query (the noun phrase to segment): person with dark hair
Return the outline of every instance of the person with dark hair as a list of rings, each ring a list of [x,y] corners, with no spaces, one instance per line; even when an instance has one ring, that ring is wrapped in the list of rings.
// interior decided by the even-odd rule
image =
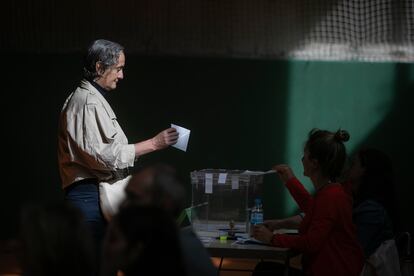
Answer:
[[[381,244],[385,240],[392,239],[394,235],[393,230],[392,218],[394,204],[393,199],[394,190],[392,162],[388,156],[383,152],[379,150],[371,148],[366,148],[358,151],[355,156],[347,176],[347,182],[343,183],[349,193],[353,195],[354,200],[353,219],[356,226],[358,239],[364,250],[366,257],[369,257]]]
[[[163,164],[157,164],[149,166],[143,167],[132,176],[125,189],[126,195],[126,199],[121,205],[120,210],[131,205],[148,206],[155,206],[167,212],[173,220],[177,220],[184,208],[185,197],[186,193],[181,181],[178,178],[175,169],[170,166]],[[187,275],[192,276],[210,276],[217,275],[217,272],[206,249],[193,231],[191,226],[179,228],[179,239]],[[111,267],[112,265],[107,256],[102,264]],[[102,271],[111,271],[107,267]]]
[[[58,136],[58,157],[60,174],[65,195],[65,199],[81,209],[87,222],[91,227],[98,246],[104,234],[106,222],[102,214],[99,195],[99,185],[109,182],[113,183],[127,178],[128,168],[133,166],[136,159],[145,154],[166,148],[177,142],[178,134],[174,128],[169,128],[161,132],[152,138],[135,144],[130,144],[121,127],[114,112],[106,99],[108,93],[116,89],[118,84],[124,77],[125,56],[124,47],[115,42],[100,39],[94,41],[89,47],[84,62],[84,78],[76,89],[67,99],[60,114]]]
[[[317,192],[312,197],[295,176],[289,166],[283,164],[274,166],[274,168],[305,215],[300,223],[298,235],[275,234],[264,225],[257,225],[254,229],[254,237],[259,240],[280,247],[290,248],[302,253],[302,264],[304,275],[325,275],[348,276],[359,275],[363,266],[363,252],[356,238],[355,227],[352,221],[352,199],[337,181],[342,172],[346,159],[346,151],[344,143],[350,139],[347,131],[341,130],[330,132],[325,130],[313,129],[310,133],[304,149],[304,155],[302,159],[304,170],[304,175],[310,178]],[[268,263],[258,263],[254,275],[261,275],[270,268]]]
[[[353,196],[353,221],[356,227],[357,237],[364,251],[366,258],[374,253],[381,243],[394,237],[393,221],[395,220],[394,183],[394,177],[391,159],[383,152],[377,149],[371,148],[363,148],[357,152],[353,158],[350,168],[345,174],[342,182],[345,190],[348,193]],[[282,219],[268,220],[263,223],[270,229],[275,230],[283,228],[294,229],[298,229],[303,219],[303,215],[297,215]]]
[[[156,206],[130,204],[120,209],[119,213],[114,216],[109,225],[107,239],[105,245],[105,255],[110,265],[104,270],[102,275],[122,275],[126,276],[145,275],[181,275],[186,276],[186,273],[180,246],[177,226],[171,216],[164,210]]]
[[[178,217],[184,208],[184,204],[186,193],[184,187],[178,178],[174,168],[166,164],[158,163],[158,164],[146,166],[137,171],[131,178],[125,189],[126,194],[126,198],[122,205],[127,205],[133,203],[143,205],[154,205],[168,211],[168,213],[174,218]]]
[[[22,271],[22,275],[27,276],[57,276],[55,275],[70,276],[76,275],[83,276],[91,276],[95,270],[95,266],[92,237],[89,229],[85,223],[81,212],[76,208],[66,203],[62,203],[43,206],[32,206],[24,208],[22,213],[20,226],[21,254],[20,258]]]

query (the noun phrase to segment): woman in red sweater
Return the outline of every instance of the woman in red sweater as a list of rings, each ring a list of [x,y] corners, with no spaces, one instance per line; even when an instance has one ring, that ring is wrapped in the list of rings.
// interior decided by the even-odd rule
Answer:
[[[359,275],[363,265],[363,252],[356,238],[355,227],[352,221],[352,199],[336,181],[342,172],[346,157],[346,151],[343,143],[349,140],[349,133],[343,130],[339,130],[335,133],[323,130],[314,129],[309,133],[309,137],[306,143],[302,160],[304,171],[304,175],[310,178],[317,192],[312,196],[299,181],[287,165],[276,165],[274,168],[305,215],[299,229],[299,235],[275,234],[264,225],[255,226],[254,237],[259,240],[271,243],[273,246],[291,248],[303,253],[302,262],[303,271],[305,275],[330,276],[355,276]]]

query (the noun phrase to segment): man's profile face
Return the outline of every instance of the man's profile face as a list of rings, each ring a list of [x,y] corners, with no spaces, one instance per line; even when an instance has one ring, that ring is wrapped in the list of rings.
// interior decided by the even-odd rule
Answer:
[[[114,65],[104,71],[101,76],[96,82],[103,88],[108,91],[114,90],[117,86],[117,82],[122,79],[123,79],[123,69],[125,65],[125,56],[123,52],[120,52],[120,53],[117,64]],[[98,73],[99,72],[99,68],[97,68]]]

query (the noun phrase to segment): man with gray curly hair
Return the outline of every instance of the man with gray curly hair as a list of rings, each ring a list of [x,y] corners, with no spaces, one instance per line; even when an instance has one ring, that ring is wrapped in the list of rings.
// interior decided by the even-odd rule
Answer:
[[[84,78],[74,92],[67,98],[60,115],[58,137],[58,157],[62,186],[65,192],[65,199],[80,209],[91,228],[98,246],[104,235],[106,223],[101,210],[99,198],[99,189],[100,183],[114,181],[127,178],[128,168],[133,166],[136,159],[145,154],[163,149],[177,142],[178,134],[174,127],[162,131],[152,138],[138,143],[130,144],[118,122],[115,114],[105,97],[107,93],[117,88],[117,83],[125,77],[123,71],[125,64],[124,48],[120,44],[107,40],[99,39],[94,41],[89,47],[84,62]]]

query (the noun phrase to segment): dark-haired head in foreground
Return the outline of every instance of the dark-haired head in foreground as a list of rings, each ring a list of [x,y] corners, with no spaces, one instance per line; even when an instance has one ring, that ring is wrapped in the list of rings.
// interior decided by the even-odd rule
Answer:
[[[28,206],[22,211],[20,231],[22,246],[22,253],[21,260],[23,275],[28,276],[54,276],[59,275],[66,276],[79,275],[92,276],[95,268],[94,249],[90,230],[85,223],[81,213],[77,208],[65,203],[42,206]]]

